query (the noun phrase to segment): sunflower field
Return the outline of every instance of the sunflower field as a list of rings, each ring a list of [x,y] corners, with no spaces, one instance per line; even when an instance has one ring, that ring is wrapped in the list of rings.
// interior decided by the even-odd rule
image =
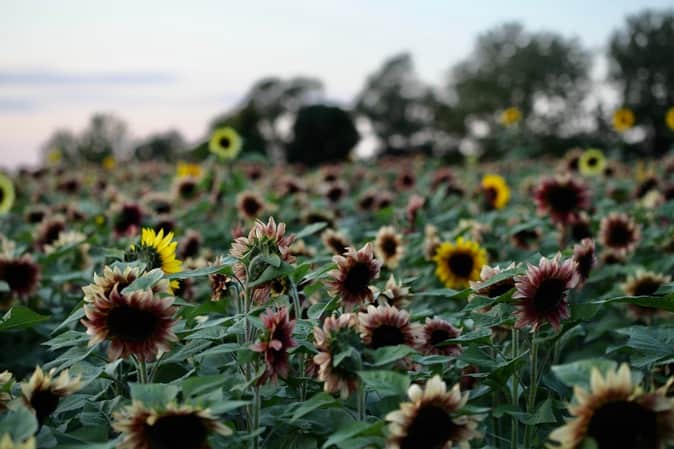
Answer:
[[[674,443],[674,397],[670,387],[674,378],[674,156],[631,164],[596,149],[574,149],[563,158],[448,164],[426,156],[351,162],[310,169],[294,166],[274,167],[239,156],[240,138],[232,128],[215,131],[207,158],[198,162],[103,163],[74,169],[57,161],[43,168],[0,174],[0,449],[222,449],[226,448],[305,449],[442,449],[459,448],[664,449]],[[517,109],[504,115],[506,123],[520,120]]]

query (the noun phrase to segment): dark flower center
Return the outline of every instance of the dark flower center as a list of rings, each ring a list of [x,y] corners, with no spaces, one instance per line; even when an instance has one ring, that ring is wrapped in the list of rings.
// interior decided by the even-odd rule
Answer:
[[[512,289],[515,285],[513,278],[508,278],[494,284],[486,288],[486,295],[490,298],[496,298],[506,293]]]
[[[375,349],[387,346],[393,346],[403,344],[406,342],[402,330],[398,327],[384,324],[374,329],[372,333],[371,346]]]
[[[591,252],[587,252],[580,255],[574,259],[577,263],[577,271],[583,279],[587,279],[589,276],[593,266],[594,262],[594,254]]]
[[[568,167],[573,171],[577,171],[578,170],[579,162],[579,157],[577,156],[572,158],[571,158],[568,163]]]
[[[155,204],[155,212],[158,214],[165,214],[170,212],[171,210],[171,204],[167,202],[159,202]]]
[[[138,207],[134,205],[124,206],[121,211],[115,222],[115,230],[118,232],[123,233],[132,227],[139,227],[141,223],[142,215],[141,211]]]
[[[493,187],[489,187],[484,190],[485,198],[486,202],[488,206],[492,207],[495,205],[498,195],[498,191]]]
[[[60,397],[52,392],[51,390],[38,390],[33,392],[30,403],[36,414],[36,417],[40,426],[42,426],[47,419],[56,409],[59,403]]]
[[[33,210],[28,213],[27,220],[29,223],[33,224],[41,222],[45,216],[45,212],[42,210]],[[3,192],[2,194],[0,189],[0,203],[2,202],[2,198]]]
[[[185,180],[180,183],[179,188],[179,193],[181,197],[187,198],[192,196],[196,191],[196,184],[191,180]]]
[[[406,174],[401,177],[401,185],[405,186],[406,187],[410,187],[414,185],[414,177],[408,174]]]
[[[181,254],[182,258],[192,258],[197,256],[199,252],[200,248],[200,242],[198,238],[189,238],[183,246]]]
[[[367,195],[360,199],[359,205],[361,209],[368,210],[372,208],[374,204],[376,198],[372,195]]]
[[[245,213],[249,216],[255,216],[259,213],[262,208],[262,206],[256,198],[252,197],[245,197],[242,203],[242,207]]]
[[[588,238],[592,237],[592,234],[590,226],[586,221],[579,221],[571,225],[571,234],[574,241],[580,242],[584,238]]]
[[[467,253],[460,252],[452,254],[448,259],[447,262],[451,272],[459,277],[468,278],[473,270],[474,262],[472,255]]]
[[[641,279],[637,284],[634,290],[634,296],[646,296],[653,295],[658,289],[662,284],[656,280],[648,279]]]
[[[0,188],[0,204],[2,203],[5,197],[5,192],[3,188]]]
[[[652,411],[646,409],[637,403],[629,401],[614,401],[606,404],[596,410],[589,423],[587,434],[595,440],[598,449],[657,449],[660,445],[656,414]]]
[[[338,186],[334,186],[329,189],[327,193],[327,197],[328,197],[330,201],[335,202],[339,201],[343,195],[344,192],[343,189]]]
[[[346,245],[340,240],[336,238],[330,238],[328,241],[328,245],[332,248],[335,253],[341,255],[345,254],[347,250],[347,245]]]
[[[539,235],[534,229],[525,229],[517,232],[513,235],[515,240],[518,245],[526,247],[527,246],[538,239]]]
[[[0,276],[4,281],[8,283],[11,291],[21,294],[29,293],[34,287],[37,280],[38,273],[38,269],[36,265],[27,261],[18,260],[16,261],[8,261],[0,270]]]
[[[453,422],[450,415],[440,407],[433,405],[426,405],[417,411],[417,413],[407,430],[407,434],[402,440],[400,444],[400,449],[442,449],[448,440],[455,434],[458,427]]]
[[[633,239],[632,233],[630,229],[625,222],[613,222],[609,227],[606,240],[608,246],[615,247],[622,247],[628,245]]]
[[[392,257],[396,255],[397,249],[397,242],[393,236],[387,236],[382,240],[381,244],[381,248],[387,257]]]
[[[193,414],[186,415],[168,415],[160,417],[153,426],[146,425],[145,432],[150,449],[199,449],[203,448],[208,434],[208,430],[201,418]]]
[[[51,244],[57,240],[60,234],[65,228],[64,223],[58,221],[49,224],[45,230],[42,239],[42,244]]]
[[[588,157],[587,164],[588,166],[593,167],[597,165],[598,163],[598,158],[594,157],[590,157],[589,159]]]
[[[369,283],[372,278],[372,274],[369,265],[364,262],[356,262],[347,272],[343,282],[344,289],[349,292],[356,293],[360,293],[368,289]]]
[[[227,149],[230,146],[231,142],[229,138],[227,137],[222,137],[219,141],[219,145],[223,148]]]
[[[431,332],[430,341],[431,345],[435,346],[451,338],[452,338],[452,336],[447,330],[443,329],[436,329]]]
[[[534,306],[539,313],[548,313],[555,310],[564,297],[566,289],[566,280],[555,278],[549,278],[543,280],[538,287],[534,296]]]
[[[574,188],[564,185],[555,185],[550,188],[547,193],[547,202],[552,209],[558,212],[572,212],[578,205],[579,200],[578,193]]]
[[[143,310],[125,305],[121,305],[110,310],[107,320],[107,326],[111,335],[124,341],[135,342],[144,342],[151,338],[155,331],[159,323],[159,319],[156,314],[149,310]]]

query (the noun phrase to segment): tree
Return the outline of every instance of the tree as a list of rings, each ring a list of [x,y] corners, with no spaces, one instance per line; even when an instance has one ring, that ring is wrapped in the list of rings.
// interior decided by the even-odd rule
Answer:
[[[307,165],[316,165],[322,163],[344,161],[359,140],[359,134],[349,113],[339,107],[323,105],[312,105],[300,108],[296,116],[293,128],[293,139],[287,146],[287,161],[293,163],[303,163]]]
[[[185,150],[185,141],[182,135],[177,130],[169,130],[169,131],[152,135],[148,137],[139,145],[134,148],[134,157],[139,160],[143,161],[150,160],[171,162],[176,160],[179,156],[181,151]]]
[[[108,155],[113,155],[122,156],[129,146],[129,138],[127,126],[125,122],[112,114],[104,113],[97,113],[92,116],[88,126],[79,139],[79,146],[78,153],[81,159],[93,162],[99,162]]]
[[[386,60],[378,71],[369,76],[364,87],[355,100],[355,111],[367,117],[371,122],[375,132],[381,141],[383,146],[381,151],[385,154],[405,152],[411,149],[419,139],[413,138],[430,127],[434,120],[434,109],[432,105],[434,98],[433,92],[420,81],[415,73],[412,59],[410,53],[401,53]]]
[[[610,69],[609,78],[618,84],[623,104],[632,109],[636,115],[637,123],[646,127],[648,133],[647,146],[652,153],[665,153],[674,143],[674,135],[668,130],[664,119],[667,109],[674,105],[674,10],[659,11],[647,10],[627,18],[625,26],[612,35],[609,46]]]
[[[47,160],[50,154],[54,151],[59,151],[61,154],[65,162],[70,163],[77,161],[78,157],[79,141],[76,135],[66,129],[60,129],[53,132],[46,142],[42,146],[42,153],[43,159]]]
[[[567,39],[557,34],[548,32],[527,32],[519,23],[508,23],[479,35],[475,47],[470,56],[451,70],[449,84],[450,103],[464,119],[479,119],[493,125],[500,111],[511,106],[517,106],[523,113],[526,126],[532,131],[544,134],[555,134],[564,131],[562,127],[569,122],[569,118],[577,115],[589,84],[589,56],[575,39]]]

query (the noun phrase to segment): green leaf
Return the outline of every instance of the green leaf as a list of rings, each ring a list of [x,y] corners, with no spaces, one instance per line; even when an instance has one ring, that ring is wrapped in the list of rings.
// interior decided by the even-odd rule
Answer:
[[[309,225],[305,227],[296,234],[294,239],[299,240],[310,235],[312,235],[323,229],[328,225],[324,222],[317,222]]]
[[[175,279],[184,279],[202,277],[217,273],[226,272],[231,273],[231,265],[237,260],[231,257],[227,257],[222,265],[205,267],[199,269],[184,271],[168,275],[167,278],[172,280]]]
[[[364,384],[382,396],[388,396],[397,395],[404,396],[411,383],[409,376],[392,371],[384,370],[376,370],[374,371],[359,371],[358,373]]]
[[[194,377],[190,377],[184,380],[181,385],[182,392],[186,397],[202,395],[219,388],[226,383],[230,376],[226,374],[216,374],[218,375],[213,375]]]
[[[149,272],[144,274],[135,280],[121,291],[122,294],[127,294],[139,290],[147,290],[152,288],[156,284],[164,277],[164,273],[161,269],[157,268],[152,270]]]
[[[0,331],[13,330],[32,327],[35,325],[45,321],[49,319],[49,316],[41,315],[22,305],[15,305],[0,319]]]
[[[589,386],[591,370],[596,367],[603,374],[610,369],[614,369],[617,365],[615,361],[601,358],[592,358],[560,365],[556,365],[551,367],[552,372],[566,385],[570,387],[577,385],[586,388]]]
[[[34,414],[30,412],[27,408],[20,404],[16,409],[8,411],[1,416],[0,417],[0,436],[6,434],[10,434],[15,441],[24,440],[35,434],[38,429],[38,424]]]
[[[384,366],[401,359],[416,352],[414,349],[406,345],[393,346],[383,347],[373,351],[371,351],[373,357],[370,366],[375,367],[379,367]]]
[[[366,434],[370,434],[381,431],[381,430],[385,424],[382,420],[372,424],[361,422],[354,422],[351,424],[338,430],[337,432],[333,433],[323,445],[322,448],[326,449],[333,445],[337,445],[360,435]]]
[[[337,404],[338,402],[337,400],[327,393],[323,392],[320,392],[308,399],[303,402],[299,403],[299,407],[295,410],[290,421],[290,422],[294,422],[304,416],[319,408],[325,407],[325,406]]]
[[[556,422],[556,418],[553,411],[553,401],[551,398],[547,398],[543,403],[541,403],[534,413],[534,414],[527,418],[522,421],[526,424],[533,425],[551,423]]]
[[[248,284],[248,288],[254,288],[259,286],[269,281],[282,277],[286,276],[294,271],[294,267],[286,263],[282,263],[279,267],[268,266],[256,280]]]
[[[162,384],[151,384],[129,383],[130,394],[132,399],[137,400],[149,407],[162,407],[175,399],[179,391],[178,387],[174,385]]]
[[[9,292],[10,290],[9,284],[7,282],[0,280],[0,293]]]
[[[621,296],[607,299],[592,301],[591,304],[622,303],[634,304],[639,306],[659,309],[674,312],[674,292],[663,296]]]

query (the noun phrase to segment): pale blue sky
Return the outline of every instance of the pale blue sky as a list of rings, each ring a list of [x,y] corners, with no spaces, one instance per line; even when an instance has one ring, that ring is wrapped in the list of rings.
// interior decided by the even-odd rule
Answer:
[[[441,84],[449,67],[469,53],[476,34],[503,21],[517,20],[534,30],[550,29],[579,38],[585,46],[600,51],[611,31],[621,24],[625,16],[647,7],[661,8],[674,6],[673,0],[567,0],[563,2],[525,0],[519,1],[344,0],[220,1],[170,1],[0,0],[0,165],[37,162],[38,147],[57,126],[80,130],[94,111],[112,111],[127,120],[136,137],[175,126],[189,138],[199,138],[211,117],[234,105],[253,81],[268,74],[287,76],[301,74],[317,76],[325,82],[328,98],[347,103],[359,90],[367,74],[377,68],[384,58],[402,50],[412,51],[420,76],[428,82]]]

